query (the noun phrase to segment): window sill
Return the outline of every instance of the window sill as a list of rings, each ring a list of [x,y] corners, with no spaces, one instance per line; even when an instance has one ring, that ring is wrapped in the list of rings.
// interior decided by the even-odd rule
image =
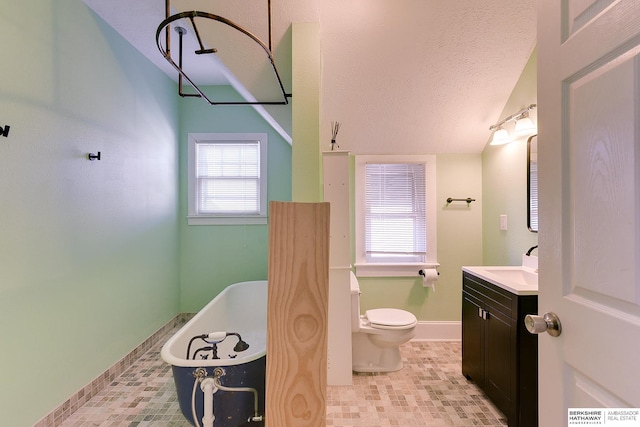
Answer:
[[[268,220],[267,216],[236,216],[232,217],[218,216],[187,216],[188,225],[266,225]]]
[[[428,262],[424,263],[412,263],[392,264],[388,263],[370,264],[355,264],[355,274],[359,277],[400,277],[419,276],[419,270],[424,269],[435,268],[439,266],[440,264],[436,262]]]

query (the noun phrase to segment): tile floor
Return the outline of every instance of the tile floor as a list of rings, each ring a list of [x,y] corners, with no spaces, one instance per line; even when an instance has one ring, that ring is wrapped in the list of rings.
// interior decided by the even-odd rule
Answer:
[[[349,387],[329,387],[327,393],[327,427],[380,427],[393,426],[406,427],[413,426],[428,427],[507,426],[506,421],[475,385],[464,378],[460,372],[461,347],[459,342],[410,342],[401,348],[405,363],[404,370],[388,374],[358,374],[354,376],[354,385]],[[170,367],[161,360],[159,352],[162,345],[174,330],[156,344],[120,376],[62,423],[62,427],[115,426],[127,426],[190,427],[183,417],[178,406]]]

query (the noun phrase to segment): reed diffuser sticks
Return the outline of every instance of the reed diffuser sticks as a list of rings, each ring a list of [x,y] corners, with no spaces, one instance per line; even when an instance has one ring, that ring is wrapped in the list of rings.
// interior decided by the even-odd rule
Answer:
[[[332,120],[331,125],[331,130],[332,134],[331,143],[331,151],[335,151],[335,148],[339,148],[339,146],[336,141],[337,135],[339,131],[341,124],[340,122],[333,122]]]

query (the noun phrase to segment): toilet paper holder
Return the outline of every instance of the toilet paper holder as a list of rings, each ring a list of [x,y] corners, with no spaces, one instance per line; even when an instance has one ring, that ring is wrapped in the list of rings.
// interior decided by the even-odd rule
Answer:
[[[418,274],[421,276],[425,276],[426,278],[426,274],[424,269],[420,269],[418,272]],[[438,276],[440,275],[440,272],[438,271],[436,271]]]

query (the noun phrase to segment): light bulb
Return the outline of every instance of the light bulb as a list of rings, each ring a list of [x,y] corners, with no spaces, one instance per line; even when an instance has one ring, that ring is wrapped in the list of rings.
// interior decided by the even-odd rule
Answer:
[[[507,130],[500,127],[495,131],[491,142],[490,141],[490,145],[500,145],[505,144],[511,142],[511,140],[509,134]]]
[[[517,120],[515,126],[514,134],[518,137],[525,136],[530,136],[536,132],[535,127],[532,121],[529,117],[523,117]]]

